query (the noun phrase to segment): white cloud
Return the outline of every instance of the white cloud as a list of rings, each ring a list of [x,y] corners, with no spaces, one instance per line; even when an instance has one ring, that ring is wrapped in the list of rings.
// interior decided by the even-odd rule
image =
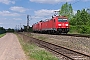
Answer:
[[[0,23],[0,24],[4,24],[2,23]]]
[[[54,15],[54,11],[58,11],[56,10],[51,10],[44,9],[36,11],[35,10],[35,15],[39,17],[46,17]]]
[[[23,8],[25,7],[14,6],[15,7],[11,7],[10,10],[20,12],[24,12],[28,10],[29,9]]]
[[[20,18],[13,18],[13,20],[23,20]]]
[[[63,2],[70,2],[74,0],[29,0],[32,2],[44,3],[49,3],[50,4]]]
[[[54,4],[62,2],[70,2],[74,1],[74,2],[79,0],[30,0],[30,2],[43,3]],[[86,2],[90,1],[90,0],[80,0],[78,1],[82,1]]]
[[[9,3],[15,4],[15,1],[9,0],[0,0],[0,2],[6,4],[11,4]]]
[[[90,1],[90,0],[82,0],[86,2],[89,1]]]
[[[7,20],[7,18],[0,18],[0,20]]]
[[[43,20],[47,19],[51,19],[54,14],[54,11],[58,11],[60,9],[54,10],[43,9],[41,10],[34,11],[35,15],[36,16],[31,16],[32,20],[36,22],[40,21],[41,20],[45,21]]]
[[[78,12],[74,10],[73,10],[74,15]]]
[[[0,11],[0,15],[3,16],[19,16],[21,15],[17,13],[13,13],[8,11]]]

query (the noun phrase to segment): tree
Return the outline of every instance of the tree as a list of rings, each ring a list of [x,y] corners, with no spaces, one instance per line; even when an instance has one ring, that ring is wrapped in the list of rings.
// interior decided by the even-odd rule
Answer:
[[[72,18],[73,14],[73,9],[70,3],[69,5],[67,2],[63,5],[61,6],[63,7],[61,7],[59,15],[66,16],[69,18]]]
[[[14,32],[14,29],[9,28],[8,27],[7,32]]]
[[[2,27],[0,27],[0,34],[5,33],[6,33],[6,30]]]
[[[87,11],[86,12],[84,8],[81,12],[81,20],[82,18],[83,25],[87,25],[87,23],[89,20],[88,14]]]
[[[81,11],[79,10],[77,10],[77,14],[75,15],[76,19],[75,17],[75,23],[74,21],[75,25],[82,25],[81,15]]]
[[[77,29],[79,33],[88,33],[86,32],[90,33],[89,29],[90,31],[90,15],[84,8],[83,10],[79,11],[81,10],[77,10],[77,12],[74,17],[70,20],[70,25],[75,26],[76,26]]]

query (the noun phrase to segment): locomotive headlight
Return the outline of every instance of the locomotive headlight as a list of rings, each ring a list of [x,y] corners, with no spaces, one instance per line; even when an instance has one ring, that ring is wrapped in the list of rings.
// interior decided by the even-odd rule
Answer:
[[[58,26],[61,26],[61,24],[58,24]]]
[[[68,24],[65,25],[68,26]]]

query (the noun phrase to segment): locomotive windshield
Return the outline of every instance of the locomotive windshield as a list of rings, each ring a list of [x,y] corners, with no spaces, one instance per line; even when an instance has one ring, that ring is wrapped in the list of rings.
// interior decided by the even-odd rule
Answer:
[[[59,17],[58,22],[67,22],[67,19],[62,19],[60,18]]]

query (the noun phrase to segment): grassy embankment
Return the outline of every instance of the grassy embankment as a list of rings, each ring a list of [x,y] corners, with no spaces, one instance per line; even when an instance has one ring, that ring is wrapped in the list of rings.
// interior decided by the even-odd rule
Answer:
[[[19,40],[22,46],[22,47],[26,54],[28,58],[28,60],[60,60],[54,56],[49,52],[48,52],[44,49],[39,47],[34,44],[32,44],[25,42],[19,37]]]
[[[0,38],[4,36],[6,34],[4,33],[5,34],[0,34]]]

